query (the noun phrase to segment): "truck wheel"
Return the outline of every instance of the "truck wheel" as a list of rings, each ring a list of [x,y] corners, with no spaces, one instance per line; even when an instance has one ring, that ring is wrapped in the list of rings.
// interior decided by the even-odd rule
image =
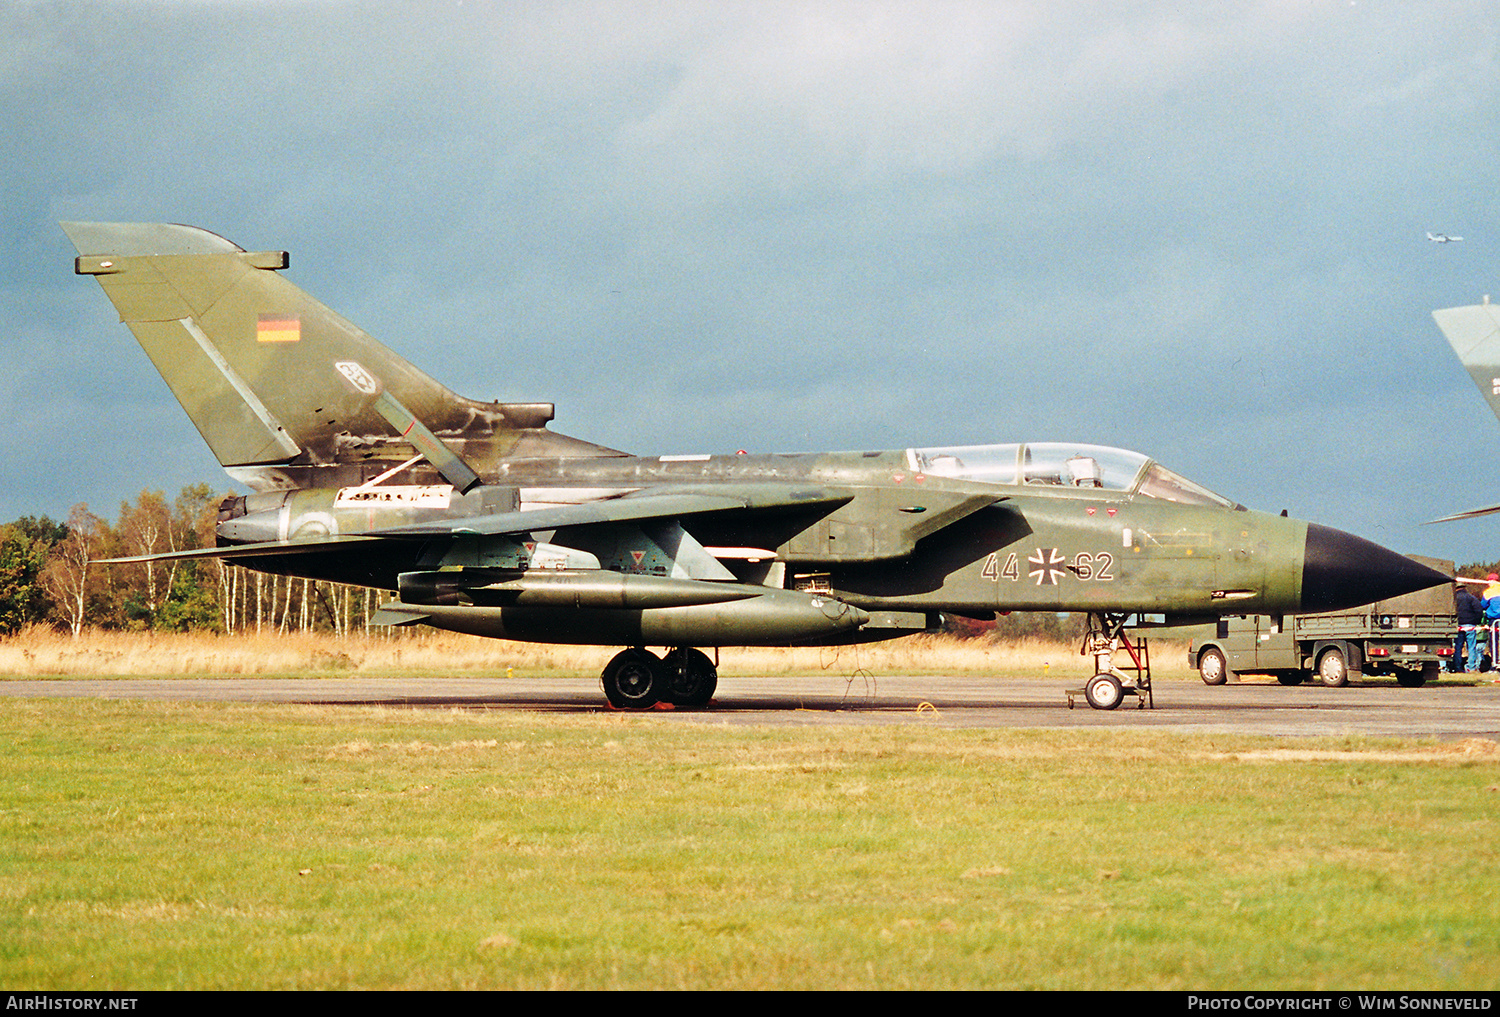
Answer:
[[[1401,687],[1408,688],[1418,688],[1423,686],[1427,680],[1425,674],[1398,667],[1395,672],[1396,680]]]
[[[1319,658],[1317,674],[1322,684],[1327,687],[1342,687],[1348,684],[1348,671],[1345,659],[1342,651],[1336,648],[1330,648]]]
[[[1228,670],[1226,661],[1222,652],[1215,648],[1208,648],[1199,656],[1198,667],[1201,678],[1206,685],[1214,686],[1226,684],[1228,677]]]
[[[1101,710],[1112,710],[1118,707],[1123,698],[1123,688],[1119,680],[1112,675],[1105,673],[1098,673],[1085,685],[1085,696],[1091,707]]]
[[[1277,678],[1278,682],[1284,686],[1297,686],[1303,684],[1308,675],[1302,671],[1278,674]]]

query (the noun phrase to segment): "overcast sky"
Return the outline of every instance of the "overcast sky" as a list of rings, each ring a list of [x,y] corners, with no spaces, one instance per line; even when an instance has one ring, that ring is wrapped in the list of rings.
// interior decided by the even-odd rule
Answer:
[[[80,500],[107,518],[142,489],[229,482],[93,280],[77,277],[58,220],[176,221],[205,227],[253,250],[290,250],[289,278],[455,389],[476,398],[557,403],[555,430],[641,454],[870,448],[1068,439],[1134,448],[1246,505],[1338,526],[1404,551],[1471,561],[1500,558],[1500,520],[1421,526],[1434,516],[1500,501],[1500,428],[1430,319],[1431,310],[1500,295],[1500,8],[1494,0],[1275,0],[1219,3],[1025,2],[546,3],[8,2],[0,7],[3,208],[0,268],[0,521],[42,512],[61,519]],[[1464,236],[1462,244],[1430,244],[1427,230]]]

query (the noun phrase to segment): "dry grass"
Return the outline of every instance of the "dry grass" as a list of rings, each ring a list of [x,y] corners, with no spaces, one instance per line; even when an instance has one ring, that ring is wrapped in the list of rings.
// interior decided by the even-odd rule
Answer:
[[[35,627],[0,641],[0,677],[198,675],[233,676],[338,671],[375,673],[445,671],[595,675],[618,647],[555,646],[488,639],[433,630],[411,630],[340,637],[325,633],[243,634],[87,632],[77,639],[49,628]],[[767,675],[816,674],[826,670],[865,669],[878,674],[1068,674],[1085,672],[1092,663],[1075,646],[1032,640],[1004,643],[921,635],[858,647],[818,648],[726,648],[720,655],[720,673]],[[1180,664],[1186,648],[1180,641],[1157,641],[1152,648],[1158,670]]]
[[[38,676],[253,675],[336,671],[371,672],[443,670],[518,670],[597,671],[608,658],[607,651],[592,647],[550,647],[481,638],[430,630],[338,636],[316,632],[218,634],[102,631],[92,629],[75,640],[67,633],[35,626],[0,642],[0,676]]]

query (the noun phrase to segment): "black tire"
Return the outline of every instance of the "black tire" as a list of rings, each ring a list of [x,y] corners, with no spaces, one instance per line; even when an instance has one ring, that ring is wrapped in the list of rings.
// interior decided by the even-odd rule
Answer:
[[[653,654],[641,648],[623,650],[611,660],[602,673],[601,678],[605,694],[611,705],[618,709],[649,709],[661,700],[666,681],[661,661]]]
[[[1223,654],[1219,649],[1211,647],[1200,653],[1198,664],[1198,670],[1203,681],[1206,685],[1213,686],[1223,685],[1228,681],[1229,673],[1226,660]]]
[[[1117,678],[1107,673],[1098,673],[1085,685],[1085,696],[1091,707],[1100,710],[1115,710],[1124,698],[1123,687]]]
[[[1297,686],[1303,684],[1307,678],[1306,672],[1300,671],[1295,672],[1278,674],[1277,678],[1278,682],[1285,686]]]
[[[662,663],[665,678],[664,699],[678,706],[695,707],[706,705],[711,699],[717,687],[717,671],[709,657],[700,650],[689,647],[678,647],[667,654]]]
[[[1413,671],[1403,668],[1396,668],[1394,673],[1399,686],[1406,688],[1419,688],[1426,684],[1427,678],[1424,673]]]
[[[1326,687],[1342,687],[1348,685],[1348,668],[1343,652],[1337,648],[1329,648],[1319,657],[1317,672],[1320,681]]]

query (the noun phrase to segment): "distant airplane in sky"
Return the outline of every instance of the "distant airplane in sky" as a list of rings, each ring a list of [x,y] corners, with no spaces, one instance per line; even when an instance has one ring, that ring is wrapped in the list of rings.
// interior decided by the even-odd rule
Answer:
[[[1464,238],[1455,236],[1451,236],[1444,234],[1435,234],[1431,232],[1427,232],[1426,237],[1431,241],[1439,243],[1461,242]]]

